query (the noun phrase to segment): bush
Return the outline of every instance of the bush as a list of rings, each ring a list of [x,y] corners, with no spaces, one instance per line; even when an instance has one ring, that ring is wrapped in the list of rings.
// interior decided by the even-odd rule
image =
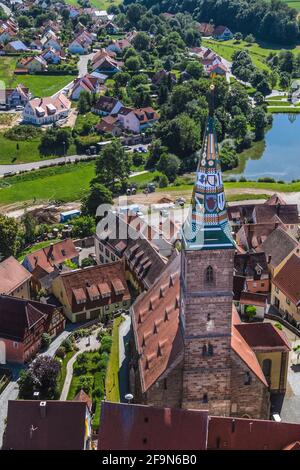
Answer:
[[[56,356],[62,359],[64,359],[64,358],[66,355],[66,351],[64,347],[62,346],[61,346],[57,349],[56,354]]]
[[[112,343],[112,337],[107,335],[106,335],[102,337],[101,344],[101,353],[105,352],[109,353],[111,349]]]
[[[19,125],[11,128],[4,133],[4,137],[15,141],[27,141],[39,138],[41,136],[42,132],[40,129],[30,125]]]
[[[279,323],[275,323],[274,326],[278,329],[282,331],[283,329],[282,325]]]
[[[62,342],[61,346],[65,348],[65,350],[67,353],[72,351],[73,350],[73,346],[71,341],[70,339],[66,339]]]
[[[223,145],[221,149],[220,154],[221,167],[223,171],[229,170],[235,168],[238,164],[238,158],[236,152],[230,145],[226,144],[224,145]]]
[[[260,178],[259,177],[258,182],[271,183],[275,183],[275,179],[270,177],[262,177],[264,178]]]
[[[168,177],[164,174],[159,178],[159,187],[162,188],[167,187],[169,183]]]
[[[41,340],[41,347],[47,349],[48,349],[49,346],[51,342],[51,338],[49,334],[47,333],[43,333]]]
[[[89,136],[84,136],[76,137],[75,142],[76,148],[76,152],[77,150],[78,154],[82,154],[86,152],[86,150],[88,150],[90,146],[96,146],[97,143],[101,140],[99,136],[93,135],[87,135]]]
[[[79,378],[76,390],[76,393],[80,392],[82,390],[89,395],[91,395],[93,384],[93,377],[89,375],[87,375]]]

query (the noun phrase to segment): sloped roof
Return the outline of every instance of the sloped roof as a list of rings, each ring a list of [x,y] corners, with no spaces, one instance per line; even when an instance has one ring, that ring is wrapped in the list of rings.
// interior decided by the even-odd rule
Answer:
[[[297,204],[282,204],[284,205],[279,204],[275,205],[265,204],[260,204],[255,207],[254,211],[255,219],[257,223],[262,223],[271,221],[273,217],[277,215],[280,220],[285,224],[299,224],[298,208]]]
[[[148,292],[138,298],[132,307],[132,323],[136,346],[139,356],[139,367],[142,384],[142,388],[144,392],[155,383],[166,370],[171,367],[178,358],[183,349],[183,341],[179,326],[179,278],[180,256],[176,256],[172,262],[168,265],[157,281]]]
[[[41,411],[40,401],[32,400],[17,400],[8,402],[7,426],[4,441],[3,449],[28,450],[83,450],[85,434],[86,403],[78,401],[46,401],[45,412],[45,417],[42,416]]]
[[[85,390],[80,390],[74,398],[73,401],[77,401],[81,402],[86,403],[90,411],[92,408],[92,400],[86,392],[83,391]]]
[[[0,262],[0,294],[9,294],[13,291],[31,278],[31,273],[24,268],[13,256],[12,256]]]
[[[266,240],[262,243],[258,249],[258,251],[262,251],[266,253],[267,259],[271,256],[270,264],[274,267],[277,267],[294,249],[298,245],[297,241],[293,238],[284,230],[280,226],[273,231],[269,235]]]
[[[54,244],[31,253],[26,256],[25,260],[29,261],[29,262],[33,269],[38,266],[48,273],[52,272],[55,266],[60,264],[67,260],[73,259],[79,256],[78,255],[75,245],[71,239],[66,239],[61,241]]]
[[[290,345],[288,340],[284,332],[275,327],[270,322],[266,322],[262,323],[249,323],[245,324],[241,323],[234,326],[253,350],[271,350],[290,351]]]
[[[191,410],[149,407],[150,406],[102,402],[101,407],[101,423],[99,432],[98,449],[102,451],[109,450],[201,450],[206,449],[208,426],[208,412],[200,410]]]
[[[0,295],[0,336],[4,338],[11,339],[17,341],[22,341],[27,330],[31,328],[36,324],[47,319],[48,315],[53,313],[56,308],[55,306],[50,305],[39,302],[8,296]]]
[[[262,274],[268,274],[268,267],[265,253],[263,252],[255,253],[257,252],[250,252],[242,254],[237,252],[234,257],[234,263],[235,275],[242,276],[251,277],[256,277],[257,273],[256,268],[260,268]]]
[[[273,283],[296,305],[300,305],[300,258],[295,254],[291,256],[280,270],[273,280]]]

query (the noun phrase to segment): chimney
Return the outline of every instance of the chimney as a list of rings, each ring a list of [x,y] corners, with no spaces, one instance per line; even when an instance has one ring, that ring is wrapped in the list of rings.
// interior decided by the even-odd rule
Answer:
[[[51,256],[53,251],[53,243],[50,243],[50,244],[47,256],[48,260]]]
[[[45,418],[46,416],[46,401],[41,401],[40,404],[40,410],[41,418]]]

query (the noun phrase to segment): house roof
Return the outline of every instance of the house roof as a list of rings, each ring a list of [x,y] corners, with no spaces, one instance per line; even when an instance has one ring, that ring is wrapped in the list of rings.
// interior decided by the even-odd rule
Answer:
[[[109,133],[113,132],[116,127],[117,121],[117,117],[109,116],[104,116],[101,120],[95,127],[99,132],[104,132]]]
[[[284,351],[288,352],[290,349],[290,345],[285,333],[277,328],[267,321],[262,323],[241,323],[234,326],[239,332],[248,344],[254,351],[261,350],[270,350],[274,351],[277,350]]]
[[[212,35],[213,33],[215,28],[213,24],[209,23],[199,23],[198,26],[200,32],[204,35]]]
[[[38,266],[43,269],[47,274],[53,271],[55,266],[59,265],[68,260],[73,259],[78,257],[75,245],[71,239],[66,239],[59,242],[53,244],[45,248],[38,250],[27,255],[24,262],[29,262],[33,269]]]
[[[286,262],[280,270],[273,280],[273,282],[292,302],[298,306],[300,306],[300,259],[297,255],[293,254]]]
[[[86,309],[94,308],[118,302],[129,300],[130,296],[125,277],[123,264],[120,262],[93,266],[60,274],[60,278],[65,290],[68,300],[73,312],[80,311],[84,308],[80,302],[83,301]],[[105,284],[108,296],[104,295],[103,288],[103,284]],[[116,287],[115,281],[118,281],[118,285],[123,286],[122,290]]]
[[[298,208],[297,204],[284,204],[276,204],[278,205],[272,204],[258,204],[254,209],[254,213],[255,219],[257,223],[261,223],[273,221],[276,215],[284,224],[298,224],[299,222]]]
[[[202,450],[206,449],[208,425],[208,412],[200,410],[190,410],[149,407],[149,406],[102,402],[101,407],[101,424],[99,432],[98,449],[102,451],[109,450],[179,450]]]
[[[52,115],[59,112],[70,109],[71,107],[71,103],[69,99],[62,93],[55,97],[51,97],[35,98],[29,101],[28,103],[37,115],[44,113],[44,115]]]
[[[228,28],[227,27],[227,26],[220,25],[216,27],[215,27],[213,31],[213,35],[216,36],[222,35]]]
[[[76,395],[73,400],[73,401],[77,401],[81,402],[86,403],[87,406],[90,411],[91,411],[92,407],[92,400],[86,392],[83,391],[85,390],[80,390]]]
[[[119,102],[118,99],[111,97],[103,95],[101,96],[100,96],[96,103],[93,106],[94,108],[108,113],[112,112],[117,103]]]
[[[243,239],[246,239],[247,248],[252,249],[259,250],[260,245],[266,241],[268,237],[276,228],[281,227],[283,231],[286,231],[285,227],[277,222],[270,222],[272,223],[253,224],[253,223],[249,224],[245,224],[241,227],[237,233],[237,239],[239,239],[241,234],[243,234],[241,242],[242,241],[243,243]],[[261,250],[266,252],[266,255],[268,255],[267,251],[262,247]]]
[[[284,199],[279,195],[276,193],[274,193],[270,198],[266,200],[264,204],[271,205],[285,205],[286,203]]]
[[[265,252],[249,252],[247,253],[236,253],[234,257],[234,271],[235,275],[248,277],[256,279],[260,278],[263,275],[268,275],[268,267]]]
[[[258,247],[258,251],[264,251],[269,262],[269,258],[271,256],[270,263],[273,267],[277,267],[298,245],[297,241],[293,238],[292,238],[283,228],[279,227],[272,231],[264,242]]]
[[[240,293],[240,295],[239,299],[241,304],[246,305],[252,305],[261,307],[265,307],[267,303],[268,295],[266,294],[256,293],[245,291]]]
[[[143,392],[147,391],[161,376],[168,369],[177,361],[178,357],[183,350],[183,341],[179,326],[179,278],[180,256],[178,255],[174,259],[166,268],[157,281],[148,292],[138,298],[132,307],[132,323],[137,351],[139,356],[138,362]]]
[[[300,440],[300,425],[288,423],[262,420],[245,419],[241,418],[209,417],[209,422],[208,443],[207,448],[212,450],[216,449],[237,450],[280,450],[291,447],[295,442]]]
[[[0,295],[0,337],[10,339],[16,341],[23,341],[26,331],[38,323],[47,319],[48,315],[53,313],[56,308],[55,306],[49,305],[34,301],[8,296]]]
[[[4,439],[3,449],[28,450],[83,450],[86,430],[85,417],[86,419],[86,403],[78,401],[58,401],[54,400],[43,402],[32,400],[21,400],[11,401],[11,399],[8,403],[7,426]]]
[[[21,41],[20,40],[16,40],[16,41],[9,42],[9,46],[10,46],[17,51],[27,51],[28,49],[26,45]]]
[[[24,268],[13,256],[11,256],[0,263],[0,294],[9,294],[12,292],[31,278],[31,273]]]

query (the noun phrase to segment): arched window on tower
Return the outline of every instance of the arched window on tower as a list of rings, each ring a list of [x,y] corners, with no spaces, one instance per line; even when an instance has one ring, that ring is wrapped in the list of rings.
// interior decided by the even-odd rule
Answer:
[[[210,342],[208,345],[208,356],[213,356],[213,346]]]
[[[203,345],[202,350],[202,355],[203,357],[207,356],[207,346],[205,345]]]
[[[208,266],[205,271],[205,284],[208,285],[213,285],[214,283],[214,272],[212,266]]]

